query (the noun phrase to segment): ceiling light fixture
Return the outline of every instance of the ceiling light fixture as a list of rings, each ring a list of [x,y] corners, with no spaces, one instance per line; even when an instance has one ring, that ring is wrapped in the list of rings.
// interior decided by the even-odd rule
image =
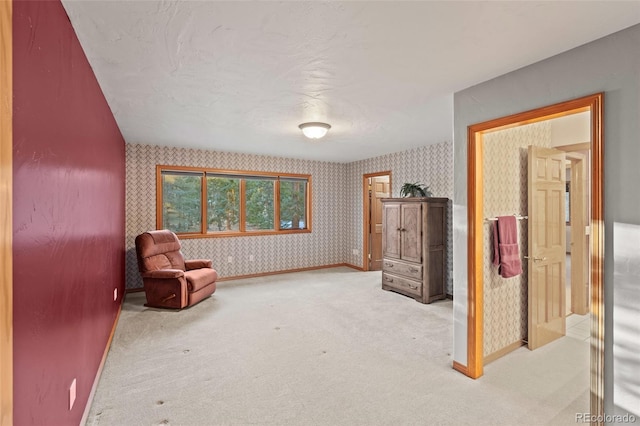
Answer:
[[[298,126],[306,137],[312,139],[319,139],[325,136],[328,131],[331,127],[329,124],[320,122],[306,122],[308,123],[303,123]]]

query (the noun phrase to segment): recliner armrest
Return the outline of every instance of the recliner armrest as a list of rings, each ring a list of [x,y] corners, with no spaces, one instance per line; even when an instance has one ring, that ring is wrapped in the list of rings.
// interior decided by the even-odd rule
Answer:
[[[185,268],[186,270],[190,270],[204,268],[211,268],[212,266],[212,261],[208,259],[193,259],[189,260],[185,260]]]
[[[173,278],[178,278],[184,276],[184,271],[177,269],[162,269],[160,270],[150,271],[142,274],[143,278],[155,278],[159,279],[168,278],[166,279]]]

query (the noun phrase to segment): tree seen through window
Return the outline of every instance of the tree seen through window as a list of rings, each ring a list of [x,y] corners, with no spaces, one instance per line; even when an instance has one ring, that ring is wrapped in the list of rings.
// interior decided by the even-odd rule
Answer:
[[[310,232],[310,220],[308,209],[310,193],[310,175],[288,175],[282,176],[272,173],[263,173],[249,174],[225,171],[221,173],[214,170],[181,167],[177,171],[168,166],[157,166],[160,187],[158,193],[160,210],[158,214],[158,226],[188,236],[228,236],[256,233],[299,232]]]

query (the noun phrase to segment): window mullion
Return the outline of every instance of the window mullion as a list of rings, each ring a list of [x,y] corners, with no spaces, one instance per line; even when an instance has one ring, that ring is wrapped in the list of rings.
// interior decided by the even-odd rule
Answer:
[[[274,224],[274,229],[279,232],[280,228],[280,179],[276,179],[274,187]]]
[[[208,222],[207,218],[208,212],[207,213],[208,198],[206,173],[203,173],[201,180],[201,233],[206,234],[208,230]]]

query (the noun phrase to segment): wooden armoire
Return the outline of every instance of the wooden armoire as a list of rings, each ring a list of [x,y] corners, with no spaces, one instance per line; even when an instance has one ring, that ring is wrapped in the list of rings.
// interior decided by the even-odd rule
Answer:
[[[423,303],[429,303],[446,297],[447,217],[448,198],[417,197],[413,198],[383,198],[383,247],[382,288],[403,294]]]

